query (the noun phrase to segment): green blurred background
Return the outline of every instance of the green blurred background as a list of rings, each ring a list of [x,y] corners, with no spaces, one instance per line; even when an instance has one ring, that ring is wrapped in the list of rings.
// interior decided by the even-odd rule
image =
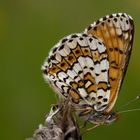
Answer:
[[[138,94],[140,94],[140,51],[140,1],[136,0],[108,0],[104,1],[98,0],[49,0],[0,0],[0,66],[0,110],[0,140],[24,140],[26,137],[30,137],[39,124],[44,122],[45,115],[50,110],[50,105],[57,102],[57,99],[55,94],[49,86],[44,82],[40,68],[51,47],[60,39],[64,36],[76,32],[80,32],[87,26],[95,20],[107,14],[118,12],[125,12],[130,14],[134,18],[135,26],[135,33],[134,46],[129,66],[118,101],[117,102],[115,108],[118,108],[132,98],[133,98]],[[108,126],[102,126],[90,132],[84,136],[84,140],[97,140],[101,139],[108,140],[116,140],[124,138],[128,140],[137,139],[139,138],[140,124],[140,112],[123,113],[119,121]],[[137,101],[126,108],[140,108],[140,101]]]

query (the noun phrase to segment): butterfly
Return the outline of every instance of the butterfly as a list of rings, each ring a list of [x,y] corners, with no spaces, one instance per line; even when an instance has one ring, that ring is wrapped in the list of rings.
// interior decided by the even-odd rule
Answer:
[[[76,112],[79,116],[92,123],[96,125],[105,124],[110,124],[118,118],[118,114],[112,111],[118,97],[119,92],[126,72],[130,57],[132,48],[134,32],[134,25],[132,17],[124,13],[115,13],[101,18],[92,24],[82,32],[69,35],[61,39],[51,50],[42,67],[43,75],[45,79],[58,94],[65,100],[70,100],[70,101]]]

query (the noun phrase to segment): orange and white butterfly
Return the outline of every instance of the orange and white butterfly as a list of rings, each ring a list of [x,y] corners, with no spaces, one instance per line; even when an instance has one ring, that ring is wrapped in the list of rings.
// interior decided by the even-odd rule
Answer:
[[[73,34],[63,38],[54,46],[50,52],[48,57],[45,61],[42,67],[44,77],[54,89],[58,93],[65,99],[69,99],[72,104],[75,108],[76,112],[86,120],[98,125],[103,124],[109,124],[117,119],[117,113],[112,112],[112,108],[113,108],[117,98],[125,75],[129,60],[132,48],[134,31],[134,26],[132,18],[128,15],[124,13],[118,13],[116,14],[108,15],[100,19],[89,26],[84,32],[80,33]]]

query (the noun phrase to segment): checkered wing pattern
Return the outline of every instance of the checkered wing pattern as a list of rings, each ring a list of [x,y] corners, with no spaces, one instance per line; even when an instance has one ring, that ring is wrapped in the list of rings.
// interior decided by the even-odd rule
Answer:
[[[119,13],[117,14],[113,14],[102,18],[90,25],[85,31],[85,33],[89,35],[89,34],[97,38],[106,46],[109,63],[109,80],[111,89],[110,92],[109,103],[107,109],[106,107],[106,112],[110,112],[112,109],[116,101],[123,79],[124,78],[128,63],[131,52],[132,47],[134,30],[134,26],[132,18],[128,15],[124,13]]]
[[[89,106],[94,107],[97,111],[101,111],[102,110],[107,106],[109,99],[110,94],[110,90],[109,75],[108,76],[109,68],[108,56],[107,53],[106,48],[103,43],[96,38],[86,34],[74,34],[66,37],[61,40],[60,40],[58,44],[56,44],[49,54],[49,56],[45,62],[43,66],[43,70],[45,79],[52,85],[54,89],[64,97],[72,100],[72,103],[82,106]]]

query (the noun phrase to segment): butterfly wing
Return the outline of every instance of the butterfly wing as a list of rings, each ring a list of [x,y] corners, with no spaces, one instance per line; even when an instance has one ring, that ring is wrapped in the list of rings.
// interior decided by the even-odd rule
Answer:
[[[108,57],[107,53],[106,48],[103,43],[102,43],[96,38],[89,35],[80,33],[81,34],[74,34],[66,37],[59,41],[59,43],[55,46],[54,47],[49,54],[49,56],[45,62],[42,68],[43,70],[45,79],[49,82],[58,93],[63,97],[72,99],[72,103],[76,103],[76,107],[79,106],[86,112],[85,108],[90,106],[91,108],[86,110],[90,113],[90,109],[94,109],[100,111],[104,109],[107,105],[109,100],[110,92],[110,87],[108,74],[109,66]]]
[[[110,93],[109,102],[108,106],[105,111],[107,112],[107,113],[111,111],[116,101],[122,82],[124,78],[125,74],[128,64],[132,48],[133,38],[134,30],[134,26],[132,18],[128,15],[124,13],[119,13],[117,14],[113,14],[109,16],[104,17],[95,22],[88,27],[85,31],[86,34],[91,34],[91,35],[96,37],[102,41],[106,47],[109,61],[109,78],[111,89]]]

